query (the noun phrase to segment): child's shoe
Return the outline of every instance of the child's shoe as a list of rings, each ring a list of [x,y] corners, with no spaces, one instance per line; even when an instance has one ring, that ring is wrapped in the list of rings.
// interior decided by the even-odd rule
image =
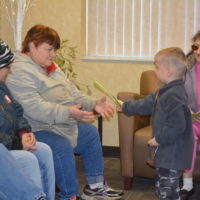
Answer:
[[[124,194],[122,190],[116,190],[112,188],[105,184],[103,185],[98,187],[94,189],[92,189],[88,186],[90,185],[86,185],[83,190],[83,194],[80,196],[84,199],[88,199],[86,200],[92,199],[90,200],[97,199],[104,199],[108,200],[113,199],[111,200],[117,199],[121,199],[123,195]]]

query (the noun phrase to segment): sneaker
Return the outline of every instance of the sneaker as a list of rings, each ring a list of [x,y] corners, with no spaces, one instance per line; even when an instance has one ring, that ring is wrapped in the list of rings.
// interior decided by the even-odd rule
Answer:
[[[88,186],[90,185],[86,185],[83,190],[83,194],[81,195],[82,199],[92,200],[93,198],[106,199],[106,200],[113,199],[113,200],[116,199],[121,199],[123,195],[124,194],[122,190],[116,190],[112,188],[105,184],[101,186],[94,189],[92,189]]]
[[[82,198],[78,196],[74,196],[72,197],[71,197],[67,200],[82,200]]]

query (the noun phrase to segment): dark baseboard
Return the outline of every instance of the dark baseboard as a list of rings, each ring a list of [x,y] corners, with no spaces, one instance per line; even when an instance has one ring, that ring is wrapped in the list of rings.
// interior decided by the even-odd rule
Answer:
[[[108,146],[104,146],[102,147],[103,149],[103,153],[104,157],[119,158],[120,156],[120,148],[118,147]]]

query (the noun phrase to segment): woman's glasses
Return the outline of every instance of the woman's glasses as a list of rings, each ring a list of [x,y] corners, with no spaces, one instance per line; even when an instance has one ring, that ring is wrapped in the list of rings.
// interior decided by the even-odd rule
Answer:
[[[195,51],[199,49],[200,45],[198,44],[193,44],[191,47],[192,50]]]

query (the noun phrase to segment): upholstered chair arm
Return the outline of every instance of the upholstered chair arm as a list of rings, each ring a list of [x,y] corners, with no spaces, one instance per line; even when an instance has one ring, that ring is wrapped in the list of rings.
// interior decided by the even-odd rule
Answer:
[[[118,122],[119,138],[120,152],[121,168],[122,176],[125,177],[133,177],[133,145],[134,135],[135,131],[149,124],[149,116],[144,116],[134,115],[130,116],[126,115],[123,113],[118,112]],[[136,93],[128,92],[119,92],[117,96],[121,101],[137,100],[138,99],[144,98],[144,96]]]

